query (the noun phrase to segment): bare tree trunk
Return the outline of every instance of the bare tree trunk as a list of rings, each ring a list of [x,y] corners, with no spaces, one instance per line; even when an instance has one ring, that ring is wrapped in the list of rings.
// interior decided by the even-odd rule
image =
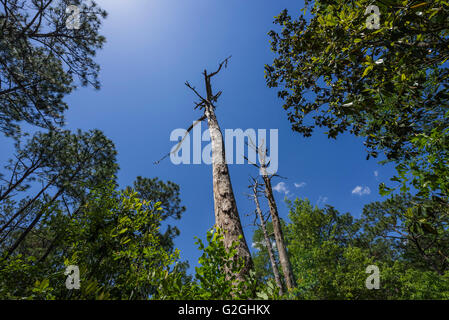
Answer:
[[[223,66],[227,64],[230,57],[220,63],[218,70],[209,74],[204,70],[204,77],[207,95],[205,99],[189,82],[184,83],[200,98],[200,102],[196,103],[195,108],[204,109],[204,114],[188,128],[184,137],[178,144],[174,150],[155,163],[157,164],[174,152],[176,152],[188,134],[196,124],[206,119],[211,137],[212,155],[213,190],[214,198],[215,226],[222,229],[225,247],[229,249],[234,242],[238,242],[237,253],[236,259],[243,259],[245,265],[243,269],[237,276],[238,280],[243,280],[249,273],[253,266],[251,255],[247,245],[236,204],[229,173],[228,167],[226,161],[224,144],[222,134],[215,113],[215,108],[214,104],[221,94],[221,91],[214,95],[211,86],[211,78],[220,72]]]
[[[290,262],[287,253],[284,240],[282,229],[276,204],[273,194],[271,183],[271,178],[277,174],[268,174],[267,167],[269,160],[267,163],[267,151],[263,140],[261,146],[257,146],[251,139],[248,145],[256,150],[256,151],[259,156],[260,166],[254,163],[253,164],[260,170],[265,186],[265,194],[269,204],[276,244],[279,256],[279,261],[281,265],[288,290],[292,289],[296,286]]]
[[[256,212],[259,218],[265,241],[273,272],[276,283],[279,289],[279,294],[283,296],[283,287],[281,282],[280,277],[279,271],[277,266],[270,239],[268,233],[266,229],[265,221],[261,210],[258,198],[258,191],[257,189],[258,185],[256,181],[253,186],[253,194],[254,201],[256,205]]]
[[[266,196],[268,200],[270,210],[270,214],[272,219],[273,229],[277,246],[279,256],[279,260],[282,268],[287,286],[289,290],[293,289],[295,286],[295,282],[292,270],[285,246],[283,234],[276,204],[273,194],[270,177],[267,175],[263,175],[263,179],[265,184],[265,190]]]
[[[212,164],[214,203],[215,218],[216,226],[220,228],[224,231],[224,244],[229,249],[234,241],[238,241],[239,245],[237,249],[237,258],[244,258],[245,267],[237,278],[242,280],[252,267],[252,260],[250,252],[245,239],[233,191],[228,168],[226,161],[224,144],[222,134],[214,111],[214,107],[212,103],[216,98],[212,93],[210,78],[217,73],[221,69],[221,65],[218,71],[209,75],[205,69],[204,75],[207,93],[207,99],[205,102],[205,113],[211,137],[212,151]]]

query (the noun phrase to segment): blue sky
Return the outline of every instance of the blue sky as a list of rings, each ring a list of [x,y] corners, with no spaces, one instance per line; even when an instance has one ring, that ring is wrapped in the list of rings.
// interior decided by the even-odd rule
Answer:
[[[182,259],[188,259],[192,267],[196,266],[200,253],[196,248],[194,236],[205,237],[206,232],[214,223],[211,165],[204,164],[175,166],[167,159],[158,165],[152,164],[169,151],[174,144],[169,138],[173,129],[189,127],[201,114],[199,110],[193,110],[195,96],[184,84],[187,79],[199,89],[204,89],[201,72],[206,68],[212,72],[223,58],[232,55],[229,66],[213,79],[213,88],[224,91],[217,105],[216,113],[222,129],[279,129],[279,174],[287,178],[272,181],[279,192],[275,192],[281,217],[286,218],[288,212],[283,200],[285,196],[305,198],[318,205],[331,204],[342,212],[349,212],[358,218],[364,204],[381,199],[377,191],[379,181],[386,181],[393,173],[392,166],[379,166],[376,159],[367,161],[362,140],[348,135],[341,136],[336,140],[330,140],[320,131],[316,131],[313,137],[307,139],[292,131],[275,89],[267,88],[264,77],[264,64],[271,64],[273,56],[270,50],[268,31],[274,28],[273,18],[285,8],[295,17],[303,6],[303,1],[271,0],[99,0],[99,4],[110,13],[102,29],[108,43],[96,58],[101,67],[102,90],[98,91],[88,88],[81,88],[67,98],[70,108],[66,115],[69,129],[101,129],[116,144],[120,168],[119,183],[123,186],[130,185],[137,176],[154,177],[175,182],[180,185],[182,202],[188,208],[181,220],[176,222],[182,234],[174,242],[180,250]],[[247,240],[250,246],[253,229],[250,225],[253,220],[245,215],[254,211],[253,205],[246,197],[249,175],[257,175],[256,168],[247,165],[230,165],[231,179]],[[1,137],[2,151],[0,158],[3,164],[10,154],[10,142]]]

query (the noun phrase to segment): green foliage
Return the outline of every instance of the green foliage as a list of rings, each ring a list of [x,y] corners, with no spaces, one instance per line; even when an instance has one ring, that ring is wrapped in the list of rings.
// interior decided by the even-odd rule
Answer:
[[[356,221],[350,214],[341,214],[331,206],[321,209],[312,206],[308,200],[296,200],[288,203],[290,209],[289,218],[290,222],[285,224],[284,232],[289,256],[298,286],[292,291],[280,296],[274,280],[267,270],[267,274],[257,277],[254,271],[243,281],[238,280],[237,276],[244,266],[243,259],[236,257],[238,242],[226,250],[221,229],[208,230],[205,243],[199,238],[196,243],[202,252],[194,279],[186,278],[183,266],[178,263],[178,251],[166,251],[160,242],[159,229],[162,209],[159,203],[152,203],[139,199],[133,190],[117,191],[113,182],[89,193],[88,200],[79,213],[73,217],[62,216],[52,223],[63,223],[66,234],[59,246],[43,262],[32,256],[25,258],[20,254],[0,261],[0,297],[7,299],[215,299],[447,299],[449,295],[449,272],[446,258],[440,253],[447,252],[447,230],[440,226],[436,235],[419,228],[413,229],[410,224],[410,218],[402,213],[410,206],[411,197],[394,197],[384,202],[373,203],[365,206],[362,217]],[[81,290],[70,290],[65,289],[64,269],[71,264],[79,266],[81,277]],[[366,269],[370,265],[376,265],[380,271],[380,290],[369,290],[365,287]],[[259,245],[258,257],[266,254],[265,246]],[[256,269],[259,260],[254,260]]]
[[[73,133],[56,129],[64,124],[63,113],[68,107],[62,99],[75,88],[74,77],[98,89],[98,66],[92,59],[106,41],[98,32],[105,11],[84,0],[61,0],[48,2],[11,0],[0,7],[0,131],[16,138],[16,158],[5,167],[11,176],[0,185],[0,299],[449,299],[449,235],[448,231],[449,153],[448,35],[449,5],[446,1],[387,0],[379,4],[382,25],[376,30],[367,30],[365,9],[371,1],[319,0],[305,3],[312,13],[309,20],[303,15],[294,20],[285,10],[274,20],[283,30],[270,32],[272,49],[276,55],[272,66],[266,66],[267,86],[277,87],[294,130],[310,137],[316,126],[326,128],[331,139],[346,131],[364,138],[369,158],[384,153],[386,161],[395,161],[397,174],[391,180],[395,185],[380,184],[381,195],[391,195],[398,190],[402,193],[383,201],[366,205],[359,220],[332,207],[314,208],[307,199],[288,202],[290,223],[282,222],[286,245],[297,283],[295,289],[281,296],[275,283],[261,230],[256,230],[253,241],[259,251],[254,254],[254,270],[243,280],[239,277],[245,261],[237,255],[238,241],[226,249],[221,229],[208,230],[205,242],[198,238],[196,243],[202,253],[193,278],[185,274],[188,264],[180,261],[172,239],[179,234],[178,228],[170,225],[161,233],[161,223],[169,218],[179,219],[185,210],[180,201],[179,186],[172,182],[138,177],[133,186],[119,192],[114,177],[118,169],[114,145],[98,130]],[[79,31],[65,28],[66,6],[78,5],[83,13]],[[81,289],[67,290],[65,268],[70,265],[78,265],[81,277]],[[380,271],[380,290],[368,290],[365,286],[368,265],[377,265]],[[24,144],[20,129],[21,122],[48,128],[48,132],[37,133]],[[24,194],[38,185],[43,185],[35,194]],[[268,233],[272,234],[272,224],[267,222]]]
[[[155,201],[160,202],[161,208],[163,208],[161,215],[161,219],[165,221],[171,218],[178,220],[180,219],[182,214],[186,209],[185,207],[181,205],[180,194],[178,185],[170,181],[165,182],[155,178],[151,179],[138,176],[133,184],[133,188],[138,194],[139,198],[149,201]],[[168,250],[172,250],[174,245],[173,242],[173,238],[179,235],[180,231],[176,226],[171,226],[169,223],[166,230],[160,234],[162,245]]]
[[[50,129],[64,125],[64,118],[63,113],[68,107],[63,98],[75,88],[74,77],[78,78],[83,86],[89,84],[99,89],[98,75],[99,67],[93,60],[97,50],[102,48],[106,38],[98,34],[102,19],[106,17],[106,12],[100,9],[95,2],[83,0],[31,1],[13,0],[4,2],[0,9],[0,130],[7,135],[17,136],[20,132],[20,122],[24,121],[30,124]],[[69,16],[65,9],[70,5],[77,5],[82,13],[80,30],[67,29],[65,23]]]
[[[337,210],[329,206],[324,209],[313,208],[308,200],[300,200],[296,199],[294,203],[288,202],[290,209],[289,217],[291,221],[286,230],[286,237],[288,241],[288,251],[291,257],[291,263],[297,279],[297,296],[306,299],[337,299],[354,298],[359,296],[358,289],[364,289],[365,267],[373,263],[361,253],[350,246],[351,242],[357,229],[350,214],[341,215]]]
[[[440,227],[437,239],[436,235],[424,233],[421,229],[411,230],[408,220],[403,213],[405,208],[409,207],[411,197],[395,197],[384,202],[378,202],[365,206],[362,217],[356,221],[350,214],[340,214],[336,209],[329,206],[323,209],[313,208],[308,200],[286,201],[290,209],[289,217],[290,221],[284,229],[288,252],[297,283],[295,290],[284,295],[281,299],[446,299],[449,293],[449,281],[446,260],[439,252],[447,252],[446,245],[447,230]],[[365,286],[365,281],[369,275],[365,269],[370,265],[376,265],[380,272],[380,289],[368,290]],[[260,245],[257,256],[267,255],[265,247]],[[261,260],[254,259],[256,271]],[[271,273],[267,271],[266,277],[273,281]],[[418,248],[425,249],[424,253]]]
[[[160,203],[152,203],[139,199],[136,192],[129,190],[120,192],[115,190],[114,181],[96,189],[89,193],[86,203],[75,217],[65,217],[64,237],[60,240],[63,245],[59,244],[45,261],[38,261],[34,256],[24,260],[20,255],[1,261],[0,278],[1,296],[7,298],[20,298],[95,299],[148,299],[155,288],[168,271],[170,266],[177,260],[178,252],[168,253],[160,244],[158,229],[160,224]],[[78,265],[80,270],[81,290],[66,290],[64,270],[67,265]],[[17,283],[17,279],[21,279],[22,283]],[[14,277],[20,273],[20,277]]]
[[[198,261],[200,266],[196,268],[195,281],[182,288],[178,276],[170,276],[166,281],[161,284],[159,294],[156,298],[171,299],[197,299],[201,300],[206,299],[210,300],[225,299],[246,299],[253,296],[257,284],[252,273],[250,277],[242,281],[238,279],[238,275],[244,269],[244,259],[237,256],[238,243],[235,241],[229,249],[225,247],[223,240],[223,232],[218,228],[208,230],[206,238],[208,245],[206,246],[201,239],[197,238],[197,244],[199,249],[203,252]]]
[[[167,267],[175,261],[178,253],[168,254],[160,245],[158,233],[160,218],[160,203],[150,203],[137,197],[137,193],[128,191],[118,193],[109,187],[99,192],[97,191],[91,194],[85,210],[89,214],[80,216],[79,221],[75,220],[75,225],[72,232],[77,232],[75,241],[67,253],[71,264],[83,266],[82,265],[88,262],[88,275],[97,281],[113,297],[119,299],[146,299],[152,292],[152,288],[162,276]]]
[[[441,196],[447,204],[448,115],[449,95],[449,71],[447,61],[449,50],[447,44],[449,33],[449,5],[446,1],[434,0],[425,2],[412,0],[376,2],[381,14],[379,29],[367,29],[365,10],[373,2],[340,0],[336,1],[319,0],[310,2],[311,19],[306,19],[303,14],[294,20],[285,9],[274,22],[282,28],[281,32],[270,31],[272,49],[276,55],[273,64],[266,66],[266,76],[268,87],[280,87],[278,94],[283,100],[293,129],[307,136],[311,135],[316,126],[327,128],[327,134],[331,139],[346,131],[364,137],[369,156],[377,157],[382,151],[389,161],[396,161],[398,175],[392,179],[397,182],[402,193],[408,192],[413,187],[422,201],[434,195]],[[381,184],[380,191],[383,195],[393,192],[391,187]]]
[[[35,157],[40,159],[39,165],[40,173],[39,181],[55,181],[54,184],[59,187],[63,187],[70,194],[74,196],[80,195],[91,187],[99,184],[115,174],[118,168],[116,161],[116,154],[115,145],[100,130],[92,130],[85,132],[77,130],[76,134],[64,129],[64,131],[57,130],[46,132],[37,132],[22,148],[20,143],[17,143],[16,153],[23,158],[31,158]]]
[[[418,270],[431,270],[439,274],[443,274],[449,270],[449,263],[445,254],[449,249],[448,216],[431,202],[416,205],[412,196],[395,196],[383,202],[374,202],[365,206],[360,221],[363,232],[358,239],[360,244],[370,249],[371,254],[384,259],[396,259],[400,257],[408,266]]]
[[[252,241],[253,245],[256,250],[252,255],[252,257],[254,264],[254,270],[256,278],[260,281],[265,283],[274,277],[268,252],[265,248],[266,244],[263,232],[261,228],[257,228],[254,232]],[[266,221],[266,229],[269,236],[270,234],[270,240],[272,244],[275,244],[275,240],[273,230],[273,225],[271,221]],[[279,262],[278,254],[276,245],[273,245],[273,253],[275,257],[276,262]],[[287,226],[284,220],[280,219],[282,230],[285,230]],[[284,237],[284,241],[287,246],[289,239]],[[282,267],[279,271],[281,274],[281,278],[283,278],[282,273]]]
[[[265,282],[261,284],[259,284],[256,294],[256,298],[258,299],[267,300],[279,300],[284,298],[286,297],[282,297],[279,293],[279,289],[274,279],[270,279]],[[287,297],[291,297],[290,292],[289,294],[288,292]]]
[[[250,293],[251,288],[251,284],[246,282],[238,281],[237,276],[244,268],[244,260],[237,256],[238,242],[233,243],[230,249],[226,248],[223,241],[223,235],[220,229],[210,230],[207,234],[207,238],[208,246],[205,246],[199,237],[196,243],[203,253],[198,262],[202,265],[196,268],[196,277],[200,283],[201,295],[207,299],[222,299],[232,297],[243,299],[247,298]]]
[[[0,297],[3,299],[19,299],[33,298],[36,292],[35,290],[33,293],[34,286],[40,269],[35,264],[36,259],[33,257],[25,258],[21,255],[18,255],[11,259],[7,262],[2,259],[0,262]]]
[[[117,170],[115,145],[100,131],[94,130],[83,132],[79,130],[75,133],[54,130],[45,133],[37,131],[31,139],[22,144],[22,140],[17,140],[15,153],[16,159],[10,160],[6,168],[10,177],[0,183],[0,202],[8,209],[0,213],[0,219],[2,223],[0,227],[0,253],[8,255],[19,253],[27,254],[28,249],[33,246],[33,242],[42,242],[38,239],[47,239],[52,238],[51,231],[46,227],[46,222],[52,219],[60,219],[61,215],[70,214],[77,211],[85,202],[86,195],[92,189],[101,184],[115,174]],[[40,256],[44,252],[34,252],[30,254]],[[41,226],[45,226],[41,231],[37,231]]]
[[[449,7],[445,1],[433,0],[418,8],[419,1],[390,1],[378,4],[381,15],[380,29],[367,30],[365,10],[372,1],[313,1],[309,22],[302,14],[294,21],[285,10],[276,18],[275,23],[282,27],[281,33],[270,32],[272,49],[277,55],[272,66],[266,66],[267,83],[271,87],[283,86],[278,95],[285,100],[284,109],[288,110],[293,129],[307,136],[311,134],[315,125],[327,127],[329,137],[335,137],[349,128],[353,133],[363,135],[372,155],[376,156],[376,149],[384,150],[390,159],[403,158],[413,153],[408,144],[416,133],[428,133],[436,126],[431,125],[447,112],[448,92],[447,66],[442,64],[447,58],[448,50],[447,45]],[[314,126],[303,120],[310,114],[314,120]]]
[[[449,127],[442,123],[427,134],[425,133],[418,134],[411,139],[411,143],[420,152],[413,158],[404,159],[400,164],[396,165],[397,175],[390,180],[400,184],[395,188],[388,187],[384,184],[380,187],[383,194],[391,194],[395,189],[399,188],[402,193],[408,192],[412,189],[418,190],[417,197],[422,200],[431,198],[432,196],[437,198],[440,203],[447,203],[449,192],[449,159]],[[444,115],[445,121],[449,116],[449,112]]]

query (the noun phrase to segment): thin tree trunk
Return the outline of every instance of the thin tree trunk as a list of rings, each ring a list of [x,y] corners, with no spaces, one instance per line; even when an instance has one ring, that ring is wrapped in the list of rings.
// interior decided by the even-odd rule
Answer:
[[[31,231],[46,211],[46,209],[44,209],[38,214],[32,222],[16,241],[8,251],[6,258],[8,258],[17,248]],[[53,197],[46,206],[48,207],[53,204],[56,199],[64,192],[64,188],[61,188]]]
[[[270,210],[270,214],[272,219],[273,229],[277,247],[279,256],[279,260],[283,271],[287,287],[290,290],[295,287],[295,282],[292,270],[285,246],[283,234],[276,204],[273,194],[270,177],[267,175],[263,175],[263,179],[265,184],[265,190],[266,196],[268,200]]]
[[[275,280],[276,283],[279,288],[279,293],[282,297],[283,293],[283,287],[280,278],[279,270],[278,269],[274,255],[273,250],[269,236],[267,231],[266,228],[265,222],[260,206],[257,193],[257,184],[253,185],[254,201],[256,205],[256,212],[259,218],[265,241],[273,272]]]
[[[19,216],[29,208],[54,182],[55,180],[56,182],[56,177],[50,181],[44,188],[42,188],[34,198],[27,202],[27,204],[23,207],[15,214],[14,214],[12,218],[0,228],[0,234]]]
[[[11,177],[11,182],[7,190],[0,195],[0,201],[4,200],[10,193],[14,190],[31,174],[38,168],[40,163],[40,158],[36,163],[32,164],[23,174],[21,178],[15,181],[17,182],[13,183],[12,184],[12,179]]]
[[[45,207],[44,210],[41,210],[32,222],[16,241],[8,251],[6,258],[8,258],[17,248],[20,244],[31,231],[41,218],[45,212],[46,211]],[[48,203],[46,205],[47,208],[54,203],[65,190],[65,188],[61,187]],[[70,177],[66,183],[70,184],[83,167],[83,164],[81,163]],[[92,154],[94,155],[99,151],[97,150]],[[53,178],[51,183],[57,178]]]

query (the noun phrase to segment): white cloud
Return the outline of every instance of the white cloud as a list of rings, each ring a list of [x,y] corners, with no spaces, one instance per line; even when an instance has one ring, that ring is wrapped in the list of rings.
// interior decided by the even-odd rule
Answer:
[[[305,182],[302,182],[298,183],[294,183],[294,186],[297,188],[301,188],[306,186],[306,183]]]
[[[260,249],[267,247],[266,242],[264,239],[259,242],[252,242],[251,246],[256,249],[258,250],[262,250]],[[273,244],[274,246],[274,241]]]
[[[328,200],[328,197],[324,196],[321,196],[320,194],[318,201],[317,200],[317,205],[321,205],[325,204]]]
[[[360,196],[365,195],[369,195],[371,192],[370,188],[366,186],[364,187],[360,186],[356,186],[352,191],[352,194],[355,194]]]
[[[374,176],[377,177],[378,177],[379,173],[377,170],[375,171],[374,172]]]
[[[284,182],[280,182],[274,187],[273,188],[274,190],[280,193],[284,193],[286,195],[290,193],[288,192],[290,192],[288,188]]]
[[[375,65],[376,63],[378,65],[383,63],[385,61],[382,59],[377,59],[379,60],[375,61]]]

